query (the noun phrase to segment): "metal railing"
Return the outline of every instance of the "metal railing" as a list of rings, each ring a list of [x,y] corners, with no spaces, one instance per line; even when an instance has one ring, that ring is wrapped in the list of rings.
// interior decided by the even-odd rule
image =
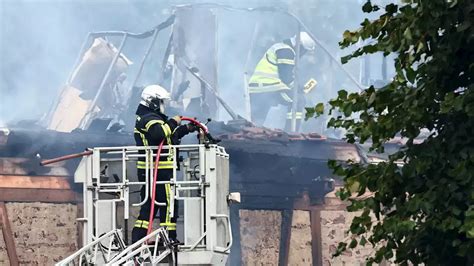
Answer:
[[[56,266],[77,265],[89,265],[91,264],[96,265],[109,263],[111,261],[121,252],[125,249],[126,246],[121,237],[121,230],[115,229],[105,234],[98,238],[94,241],[83,247],[76,252],[60,262],[56,264]]]
[[[128,264],[135,265],[135,263],[141,265],[145,263],[150,263],[151,265],[155,265],[161,262],[171,254],[171,261],[175,261],[176,259],[173,247],[164,228],[159,228],[143,238],[128,247],[119,254],[117,255],[105,265],[119,265]]]
[[[80,263],[100,262],[98,264],[120,264],[149,263],[153,265],[165,259],[172,262],[178,257],[173,253],[189,252],[186,258],[192,261],[194,256],[202,256],[199,258],[210,258],[218,252],[222,257],[228,254],[233,241],[227,202],[228,188],[228,155],[223,147],[216,145],[192,144],[194,145],[167,145],[162,147],[160,158],[166,158],[171,154],[174,158],[171,178],[166,181],[156,181],[158,185],[168,184],[171,190],[169,194],[169,204],[155,200],[154,204],[159,206],[168,205],[167,210],[169,217],[174,217],[175,200],[183,202],[188,211],[184,215],[184,242],[177,247],[173,246],[169,241],[166,227],[160,227],[147,236],[127,247],[128,237],[128,224],[131,214],[131,208],[149,204],[153,189],[154,171],[157,147],[126,146],[122,147],[100,147],[91,149],[83,158],[75,174],[75,182],[83,183],[84,199],[84,217],[78,219],[84,225],[83,236],[86,246],[57,265],[71,265],[74,260]],[[135,162],[144,161],[146,166],[145,173],[145,180],[135,180],[137,175]],[[135,191],[144,186],[144,198],[136,199],[130,196],[131,191]],[[104,243],[110,236],[114,236],[108,246]],[[119,243],[119,247],[114,249],[111,243]]]
[[[123,56],[122,52],[126,44],[129,39],[141,40],[150,39],[147,47],[144,53],[139,66],[138,65],[138,70],[129,87],[130,92],[136,84],[142,74],[145,63],[149,56],[157,40],[158,33],[174,24],[175,15],[171,15],[167,19],[150,30],[140,33],[136,33],[125,31],[108,31],[92,32],[88,33],[82,44],[72,69],[69,74],[65,85],[70,85],[74,74],[82,59],[87,49],[93,40],[97,38],[121,37],[120,43],[114,54],[112,59],[108,65],[107,70],[101,79],[100,84],[93,98],[92,102],[89,106],[84,116],[79,123],[79,128],[86,129],[89,125],[92,119],[92,114],[98,100],[101,96],[104,89],[107,83],[119,58]],[[44,119],[48,123],[59,103],[59,99],[57,99],[48,112]]]

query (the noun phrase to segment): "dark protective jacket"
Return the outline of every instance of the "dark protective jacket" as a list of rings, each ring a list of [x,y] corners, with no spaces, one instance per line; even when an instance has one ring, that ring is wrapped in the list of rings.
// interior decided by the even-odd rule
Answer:
[[[180,139],[190,132],[189,131],[186,125],[178,126],[176,121],[173,119],[168,119],[168,117],[162,113],[156,112],[145,106],[140,104],[137,109],[136,116],[137,114],[134,132],[135,141],[137,146],[158,146],[164,140],[164,145],[173,144],[171,145],[176,145],[180,143]],[[160,156],[159,169],[173,169],[173,161],[177,158],[177,154],[170,154],[167,156]],[[137,169],[146,169],[146,157],[140,157],[137,164]],[[155,159],[149,156],[148,160],[150,164],[150,168],[154,163]],[[161,154],[165,154],[168,153],[168,149],[162,149]],[[138,152],[141,154],[146,154],[145,150]]]

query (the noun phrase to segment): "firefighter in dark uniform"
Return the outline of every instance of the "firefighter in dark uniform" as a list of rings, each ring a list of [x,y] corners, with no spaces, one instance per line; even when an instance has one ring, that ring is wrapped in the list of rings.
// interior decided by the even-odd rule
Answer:
[[[165,89],[158,85],[151,85],[144,88],[141,96],[141,100],[136,112],[136,122],[134,132],[134,136],[137,146],[158,146],[164,140],[164,145],[175,144],[179,144],[181,138],[191,132],[196,131],[196,126],[189,124],[180,126],[181,119],[178,115],[170,119],[164,114],[164,101],[169,100],[170,96],[169,92]],[[170,184],[156,184],[155,202],[166,203],[166,206],[155,206],[154,211],[155,216],[158,209],[160,217],[160,225],[167,228],[171,241],[177,241],[176,238],[177,200],[175,203],[173,216],[171,219],[170,206],[170,197],[171,189]],[[149,216],[151,208],[150,194],[145,204],[141,207],[139,216],[135,223],[132,233],[132,242],[135,242],[146,236],[149,222]],[[177,159],[177,154],[171,154],[168,156],[160,156],[158,171],[157,181],[170,181],[173,175],[173,160]],[[138,180],[142,182],[146,180],[146,157],[140,157],[137,163]],[[149,168],[153,168],[156,158],[148,158]],[[144,199],[145,195],[145,185],[141,190],[141,198]],[[162,149],[161,154],[167,154],[169,149]],[[147,154],[143,149],[139,154]]]
[[[288,129],[292,116],[291,108],[293,103],[292,92],[294,81],[294,71],[296,51],[296,35],[291,38],[284,40],[271,46],[258,63],[249,81],[248,88],[251,106],[251,117],[252,121],[261,126],[264,122],[271,107],[280,104],[288,107],[286,129]],[[300,32],[300,57],[309,51],[311,52],[315,50],[315,41],[305,32]],[[298,110],[295,114],[297,121],[301,121],[303,115],[300,106],[304,106],[304,98],[300,94]]]

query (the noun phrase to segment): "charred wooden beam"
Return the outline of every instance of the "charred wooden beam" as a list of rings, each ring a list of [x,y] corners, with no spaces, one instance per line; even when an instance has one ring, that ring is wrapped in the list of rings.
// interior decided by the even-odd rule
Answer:
[[[4,201],[0,202],[0,218],[2,225],[2,232],[6,247],[10,265],[15,266],[19,265],[18,255],[17,254],[12,232],[9,220],[5,203],[3,202]]]
[[[78,222],[77,225],[77,237],[76,235],[77,241],[77,247],[83,247],[83,227],[84,227],[82,222]],[[82,202],[78,202],[80,203],[77,203],[77,211],[76,218],[79,219],[84,217],[84,206]]]
[[[230,218],[231,222],[233,243],[229,257],[229,260],[230,264],[228,265],[242,265],[242,259],[241,240],[240,233],[241,235],[240,220],[240,216],[239,212],[240,208],[238,204],[232,204],[230,207]]]
[[[343,202],[326,197],[325,199],[325,203],[324,205],[320,204],[312,204],[310,197],[306,191],[300,198],[296,199],[293,203],[293,209],[296,210],[312,211],[329,210],[346,210],[347,207],[349,203],[345,202]]]
[[[312,240],[311,244],[312,248],[312,257],[313,265],[316,266],[322,266],[322,247],[321,226],[321,219],[320,210],[311,210],[310,213],[311,232]]]
[[[39,176],[17,175],[4,175],[0,174],[0,188],[16,188],[31,189],[35,188],[42,189],[60,189],[67,190],[71,189],[70,182],[71,177],[59,176]]]
[[[82,196],[78,193],[71,190],[65,189],[43,189],[21,188],[0,188],[0,201],[17,202],[35,202],[58,203],[76,203],[82,200]]]
[[[279,259],[279,264],[280,266],[284,266],[288,265],[290,250],[292,220],[293,216],[293,210],[283,210],[282,213],[281,231]]]

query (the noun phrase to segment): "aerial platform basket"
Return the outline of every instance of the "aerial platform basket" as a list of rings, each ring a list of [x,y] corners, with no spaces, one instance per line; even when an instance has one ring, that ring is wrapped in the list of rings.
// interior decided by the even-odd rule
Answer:
[[[185,145],[163,146],[165,152],[159,156],[167,156],[171,153],[176,155],[179,151],[179,160],[174,160],[173,177],[169,182],[162,181],[156,183],[169,184],[171,188],[169,209],[172,216],[175,201],[179,201],[179,209],[183,208],[182,216],[178,221],[178,236],[183,243],[179,245],[172,245],[168,238],[166,228],[154,226],[154,231],[144,238],[132,245],[128,245],[130,229],[136,219],[133,214],[146,202],[140,199],[137,194],[142,185],[146,187],[146,197],[152,197],[153,169],[152,159],[147,160],[146,181],[140,183],[137,178],[136,163],[140,157],[151,158],[155,157],[156,147],[151,148],[130,146],[124,147],[103,147],[90,149],[93,153],[82,158],[74,176],[75,182],[83,184],[84,208],[84,217],[77,220],[83,224],[83,247],[56,265],[82,265],[86,264],[107,265],[133,265],[137,264],[156,265],[163,263],[186,265],[225,265],[232,243],[232,234],[229,215],[229,205],[231,201],[239,201],[239,195],[229,194],[229,156],[222,146],[197,144],[195,145]],[[165,203],[155,201],[155,208]],[[145,154],[138,152],[145,149]]]

